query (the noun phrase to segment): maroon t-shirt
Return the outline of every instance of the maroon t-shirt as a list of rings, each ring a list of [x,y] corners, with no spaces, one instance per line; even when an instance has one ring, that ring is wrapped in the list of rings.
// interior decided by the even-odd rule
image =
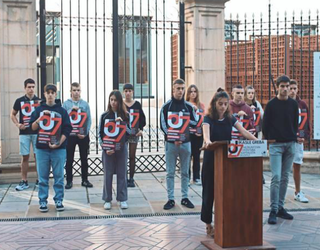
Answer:
[[[241,103],[237,104],[232,100],[229,101],[230,107],[230,111],[232,114],[236,114],[240,111],[244,111],[247,115],[250,121],[249,124],[249,128],[248,126],[247,130],[255,128],[254,127],[253,112],[251,108],[243,101]]]

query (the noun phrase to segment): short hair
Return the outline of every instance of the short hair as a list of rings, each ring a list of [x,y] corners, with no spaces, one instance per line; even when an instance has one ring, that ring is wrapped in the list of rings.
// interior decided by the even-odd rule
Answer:
[[[289,85],[298,85],[297,81],[293,79],[291,80],[290,81]]]
[[[71,85],[70,90],[72,90],[72,87],[76,87],[76,88],[80,87],[80,84],[77,82],[73,82]]]
[[[126,83],[125,85],[124,83],[123,90],[128,89],[134,90],[133,89],[133,85],[129,83]]]
[[[52,92],[57,92],[57,89],[56,85],[52,84],[48,84],[44,86],[44,92],[46,92],[50,90],[54,91]]]
[[[283,75],[279,77],[278,76],[276,83],[276,84],[278,88],[280,84],[283,83],[288,83],[289,82],[290,84],[290,78],[288,76],[284,75]]]
[[[243,89],[243,86],[240,84],[235,84],[234,86],[233,84],[232,90],[236,88],[239,89]]]
[[[25,80],[24,83],[24,87],[26,88],[28,84],[35,84],[35,81],[31,78],[29,78]]]
[[[175,81],[174,79],[173,85],[178,84],[185,84],[185,81],[182,79],[176,79]]]

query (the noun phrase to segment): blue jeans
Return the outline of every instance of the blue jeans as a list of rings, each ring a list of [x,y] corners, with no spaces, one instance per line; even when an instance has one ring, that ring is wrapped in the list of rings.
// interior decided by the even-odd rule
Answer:
[[[277,211],[280,207],[284,207],[284,203],[288,185],[289,175],[293,162],[295,151],[295,142],[289,142],[285,143],[276,143],[270,144],[269,148],[270,160],[270,166],[272,174],[271,184],[270,191],[270,198],[271,206],[270,204],[271,209]]]
[[[167,186],[168,200],[174,200],[174,182],[175,172],[177,159],[178,155],[180,160],[181,182],[181,187],[182,199],[188,198],[188,192],[189,172],[189,168],[191,153],[191,142],[181,144],[180,146],[177,146],[173,143],[168,143],[166,142],[165,146],[166,168],[167,173],[166,178]]]
[[[52,170],[54,179],[54,183],[53,187],[55,192],[54,200],[55,202],[59,201],[63,201],[64,195],[64,167],[66,160],[66,149],[37,149],[36,156],[37,154],[37,167],[39,182],[39,189],[38,193],[39,199],[39,203],[43,202],[47,203],[47,199],[49,194],[49,181],[50,169],[52,166]]]

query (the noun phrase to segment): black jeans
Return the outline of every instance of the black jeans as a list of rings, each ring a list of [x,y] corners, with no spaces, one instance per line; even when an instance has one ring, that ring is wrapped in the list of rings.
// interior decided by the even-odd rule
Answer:
[[[88,163],[89,143],[90,139],[88,134],[84,139],[80,139],[76,136],[70,136],[68,137],[67,146],[67,151],[66,172],[66,176],[67,182],[72,182],[73,178],[72,172],[73,168],[73,164],[75,149],[75,148],[78,143],[79,148],[81,164],[81,173],[82,181],[87,181],[88,179]]]
[[[193,165],[192,163],[193,169],[193,180],[200,179],[200,155],[201,151],[199,150],[202,146],[203,142],[203,137],[201,136],[197,136],[192,134],[190,135],[191,147],[191,156],[193,160]],[[191,180],[191,172],[189,168],[189,177]],[[190,162],[191,164],[191,161]]]
[[[201,219],[204,223],[208,224],[212,223],[212,217],[214,198],[214,152],[212,151],[205,151],[204,154],[202,170],[202,184],[203,188],[202,193],[202,202],[201,215]]]

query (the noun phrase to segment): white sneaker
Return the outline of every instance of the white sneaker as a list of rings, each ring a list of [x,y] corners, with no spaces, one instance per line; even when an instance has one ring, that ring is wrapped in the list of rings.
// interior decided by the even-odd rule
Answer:
[[[124,202],[120,202],[120,208],[123,209],[127,209],[128,207],[128,205],[126,201],[122,201]]]
[[[194,182],[195,185],[201,186],[202,184],[200,179],[196,179]]]
[[[105,202],[104,205],[104,209],[106,210],[110,210],[111,208],[111,202]]]
[[[300,191],[300,192],[295,195],[294,199],[297,201],[304,203],[308,203],[309,201],[305,196],[305,194],[304,193]]]

